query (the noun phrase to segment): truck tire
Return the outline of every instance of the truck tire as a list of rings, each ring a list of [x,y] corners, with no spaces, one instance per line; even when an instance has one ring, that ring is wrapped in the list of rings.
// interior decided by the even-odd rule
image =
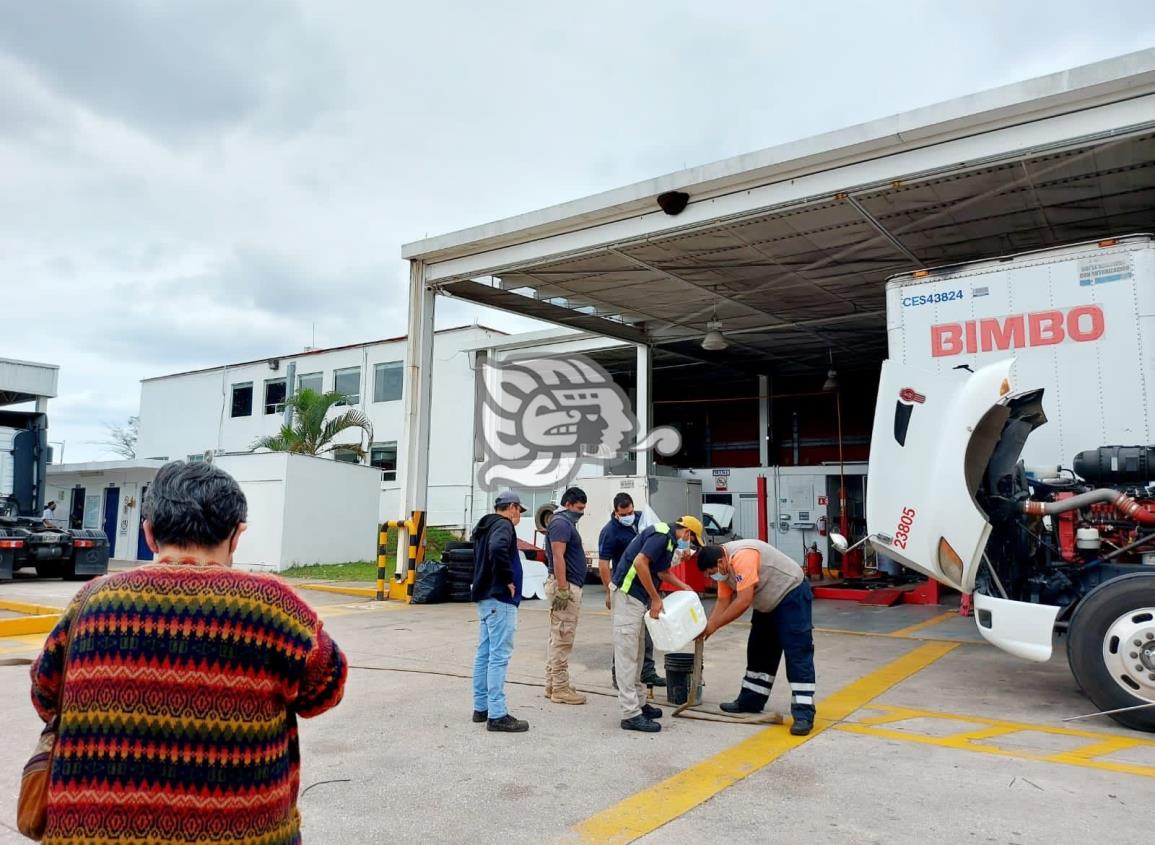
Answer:
[[[1068,660],[1072,673],[1082,689],[1100,710],[1107,711],[1155,702],[1155,573],[1133,573],[1104,583],[1091,592],[1077,607],[1069,627]],[[1116,722],[1133,729],[1155,733],[1155,704],[1149,707],[1111,715]]]
[[[445,545],[442,553],[446,553],[458,550],[468,550],[472,556],[473,543],[468,541],[449,541]]]

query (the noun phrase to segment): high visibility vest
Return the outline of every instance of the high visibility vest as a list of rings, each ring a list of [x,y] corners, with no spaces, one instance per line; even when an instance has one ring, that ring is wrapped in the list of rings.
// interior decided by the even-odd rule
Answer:
[[[667,535],[667,550],[672,552],[674,548],[674,538],[669,525],[663,522],[659,522],[651,526],[654,533]],[[636,569],[632,562],[619,590],[624,593],[628,593],[633,583],[636,576]],[[645,530],[638,536],[640,537],[645,534]]]

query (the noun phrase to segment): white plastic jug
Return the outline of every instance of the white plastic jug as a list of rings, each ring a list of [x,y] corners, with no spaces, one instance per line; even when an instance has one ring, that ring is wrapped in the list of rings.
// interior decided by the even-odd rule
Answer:
[[[678,651],[694,640],[706,627],[707,617],[701,601],[696,593],[689,591],[678,591],[663,596],[663,609],[658,618],[654,619],[648,612],[645,617],[645,623],[656,648],[664,652]]]

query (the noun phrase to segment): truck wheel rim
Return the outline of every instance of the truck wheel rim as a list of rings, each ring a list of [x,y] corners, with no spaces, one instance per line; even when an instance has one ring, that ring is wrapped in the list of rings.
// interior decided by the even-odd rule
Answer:
[[[1118,618],[1106,631],[1103,644],[1103,658],[1108,671],[1115,683],[1131,695],[1150,701],[1155,701],[1155,608],[1141,608],[1129,611]]]

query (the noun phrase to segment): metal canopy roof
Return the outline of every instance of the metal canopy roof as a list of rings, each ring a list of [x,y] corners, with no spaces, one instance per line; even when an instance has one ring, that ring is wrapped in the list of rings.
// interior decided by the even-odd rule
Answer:
[[[824,370],[830,354],[842,372],[876,366],[886,353],[883,281],[893,273],[1155,228],[1155,50],[1150,50],[690,171],[404,248],[405,256],[422,263],[426,284],[460,298],[700,359],[721,361],[748,371],[801,374]],[[657,210],[656,195],[672,188],[690,194],[690,206],[676,217]],[[706,353],[699,344],[712,319],[720,319],[730,347],[722,353]]]

